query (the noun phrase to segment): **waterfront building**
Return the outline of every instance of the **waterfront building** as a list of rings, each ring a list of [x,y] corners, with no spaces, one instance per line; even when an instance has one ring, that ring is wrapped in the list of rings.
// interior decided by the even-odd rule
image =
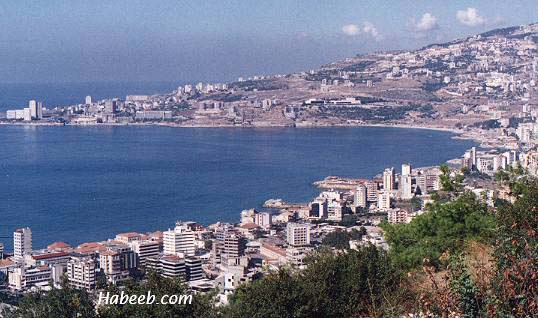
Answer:
[[[16,290],[20,290],[30,288],[35,286],[38,287],[44,287],[48,286],[50,279],[51,281],[52,273],[50,266],[43,266],[26,268],[26,267],[21,266],[10,269],[8,276],[8,282],[11,289]]]
[[[32,119],[31,112],[30,108],[24,108],[23,111],[23,120],[26,121],[31,121]]]
[[[115,284],[118,282],[128,279],[131,270],[135,269],[137,264],[135,255],[133,251],[128,248],[114,248],[100,253],[99,258],[101,271],[106,275],[107,279],[111,283]]]
[[[71,257],[67,265],[67,275],[69,283],[73,288],[79,289],[94,290],[96,283],[96,278],[97,264],[91,256],[80,254],[74,253]]]
[[[156,271],[161,275],[165,277],[171,278],[175,278],[180,277],[185,278],[185,258],[175,255],[164,255],[159,257],[153,257],[148,259],[147,267]]]
[[[246,246],[247,240],[242,236],[238,234],[234,233],[228,233],[224,240],[223,248],[221,252],[222,254],[226,254],[228,258],[234,257],[238,257],[243,256]]]
[[[129,244],[129,243],[140,240],[141,236],[141,234],[140,233],[132,232],[127,232],[123,233],[120,233],[116,235],[115,240],[119,242],[121,242],[125,244]]]
[[[85,104],[87,105],[91,105],[92,103],[92,97],[88,95],[88,96],[85,97]]]
[[[25,259],[25,264],[32,266],[42,266],[44,265],[49,266],[60,265],[65,267],[68,262],[70,258],[70,253],[61,251],[59,252],[53,252],[45,251],[41,250],[36,253],[35,251],[33,255],[27,255]]]
[[[309,218],[311,219],[315,219],[319,220],[324,219],[327,217],[327,199],[319,197],[309,204]]]
[[[202,267],[202,262],[200,258],[194,257],[189,257],[185,258],[185,277],[187,281],[191,281],[200,280],[204,278],[204,275]]]
[[[267,229],[267,228],[271,227],[272,221],[272,216],[270,213],[266,212],[259,212],[254,215],[254,223],[260,227]]]
[[[287,223],[286,231],[286,235],[287,243],[292,246],[306,246],[310,245],[310,228],[309,224],[295,223],[289,222],[291,223]]]
[[[420,191],[421,196],[422,195],[424,195],[428,194],[427,181],[426,175],[425,174],[421,174],[416,177],[416,191]]]
[[[242,225],[255,222],[255,215],[257,211],[254,209],[246,209],[241,212],[241,225]]]
[[[136,120],[168,120],[173,118],[173,114],[172,111],[156,110],[146,110],[144,111],[137,111],[135,117]]]
[[[36,117],[38,119],[42,119],[43,117],[43,102],[37,102]]]
[[[365,182],[365,185],[367,189],[367,201],[370,202],[377,202],[378,198],[378,182],[373,180]]]
[[[338,222],[342,221],[342,212],[343,208],[340,200],[331,200],[327,202],[327,220]]]
[[[379,195],[378,199],[378,203],[377,205],[378,209],[383,210],[389,210],[391,205],[390,193],[386,191],[382,191]]]
[[[105,113],[107,113],[111,114],[116,112],[117,110],[117,101],[115,100],[107,100],[106,102],[105,100],[104,109]]]
[[[471,162],[472,166],[472,169],[476,169],[477,165],[477,160],[476,147],[472,147],[470,153]]]
[[[383,173],[383,188],[385,192],[389,192],[394,190],[395,188],[395,175],[394,168],[387,168]]]
[[[14,259],[19,260],[23,260],[26,255],[31,255],[32,249],[32,233],[31,228],[27,227],[18,229],[14,232]]]
[[[11,120],[17,119],[16,117],[17,111],[15,110],[7,110],[6,113],[6,119]]]
[[[163,242],[164,254],[167,255],[190,256],[194,256],[195,252],[195,234],[185,223],[181,223],[176,225],[176,226],[173,230],[169,229],[163,233]]]
[[[28,103],[28,107],[30,111],[30,115],[32,118],[36,118],[37,116],[37,104],[36,100],[30,100]]]
[[[2,243],[0,243],[0,259],[1,261],[4,257],[4,244]]]
[[[355,208],[365,208],[367,205],[367,187],[363,184],[361,184],[357,186],[354,196],[354,204]]]
[[[149,258],[158,256],[160,252],[162,244],[158,241],[154,240],[136,240],[138,241],[133,241],[129,244],[131,248],[135,254],[137,263],[141,266],[146,266],[147,262]]]
[[[400,191],[400,195],[401,199],[406,200],[410,199],[413,197],[412,190],[412,178],[410,174],[406,174],[408,175],[402,175],[400,179],[400,187],[399,185]]]
[[[412,175],[410,174],[412,174],[412,168],[410,164],[402,164],[402,176]]]

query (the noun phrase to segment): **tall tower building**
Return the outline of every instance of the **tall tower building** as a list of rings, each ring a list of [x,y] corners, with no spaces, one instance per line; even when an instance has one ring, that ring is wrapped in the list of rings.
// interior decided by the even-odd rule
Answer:
[[[195,234],[187,225],[183,224],[179,224],[172,230],[168,230],[163,233],[163,239],[164,255],[190,256],[194,256],[195,252]]]
[[[37,118],[37,104],[36,100],[30,100],[28,104],[28,107],[30,111],[30,116],[33,118]]]
[[[85,97],[85,104],[87,105],[91,105],[92,103],[92,97],[88,95],[88,96]]]
[[[395,175],[394,168],[386,168],[383,174],[383,187],[385,192],[389,191],[393,191],[395,187]]]
[[[17,229],[14,233],[14,258],[18,260],[23,260],[25,255],[30,255],[32,251],[32,233],[30,227],[25,227],[27,228],[23,228]]]
[[[37,102],[37,108],[36,112],[37,116],[36,118],[38,119],[42,119],[43,117],[43,102]]]
[[[472,147],[471,151],[471,155],[472,167],[474,169],[476,169],[477,165],[477,158],[476,151],[476,147]]]
[[[410,164],[402,164],[402,176],[412,175],[410,174],[412,174],[412,168]]]
[[[378,198],[378,183],[379,182],[371,180],[373,181],[367,181],[365,184],[365,185],[367,189],[367,201],[370,202],[377,202]]]
[[[402,175],[401,177],[399,189],[400,189],[400,193],[401,199],[407,200],[412,198],[413,197],[412,190],[412,178],[410,174],[406,175]]]
[[[354,197],[354,204],[355,208],[359,208],[358,207],[362,208],[366,207],[367,203],[367,189],[365,185],[361,184],[356,188],[356,189]]]

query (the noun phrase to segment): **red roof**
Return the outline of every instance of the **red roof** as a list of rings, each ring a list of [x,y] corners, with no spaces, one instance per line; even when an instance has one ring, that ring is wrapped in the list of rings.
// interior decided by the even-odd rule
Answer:
[[[64,242],[62,242],[58,241],[60,242],[55,242],[47,246],[47,249],[51,250],[60,249],[65,249],[70,248],[72,247],[68,244]]]
[[[141,236],[141,234],[136,232],[127,232],[123,233],[120,233],[115,236],[122,237],[130,238],[137,237]]]
[[[35,255],[31,257],[35,260],[42,260],[49,259],[53,258],[60,257],[68,256],[70,254],[66,252],[57,252],[55,253],[45,253],[47,254]]]
[[[239,227],[246,229],[254,229],[260,227],[254,223],[246,223],[242,225]]]

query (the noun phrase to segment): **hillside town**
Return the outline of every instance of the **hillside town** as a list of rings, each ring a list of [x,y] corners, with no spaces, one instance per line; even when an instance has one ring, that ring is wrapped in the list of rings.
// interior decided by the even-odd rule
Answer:
[[[538,23],[522,26],[499,29],[448,43],[432,45],[415,51],[389,52],[361,55],[323,66],[319,69],[285,75],[260,75],[242,78],[232,83],[208,83],[186,84],[167,94],[149,95],[129,95],[124,98],[114,98],[96,101],[89,95],[80,104],[64,106],[58,105],[46,106],[43,101],[30,100],[27,107],[13,108],[0,116],[0,124],[67,125],[99,125],[146,124],[185,127],[302,127],[382,125],[444,129],[456,132],[463,138],[472,138],[491,146],[514,146],[518,143],[514,137],[516,129],[526,142],[532,139],[533,119],[536,113],[538,61],[537,54]]]

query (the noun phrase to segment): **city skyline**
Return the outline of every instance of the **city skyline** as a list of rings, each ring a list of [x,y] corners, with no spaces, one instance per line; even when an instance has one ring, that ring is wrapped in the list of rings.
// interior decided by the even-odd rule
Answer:
[[[5,17],[0,24],[5,31],[0,37],[0,41],[5,44],[0,52],[3,57],[0,67],[3,82],[29,82],[158,81],[230,81],[240,76],[285,73],[314,68],[337,59],[378,50],[409,49],[435,42],[442,42],[500,27],[536,22],[532,8],[538,5],[528,0],[515,3],[476,1],[458,1],[447,4],[436,1],[426,3],[398,2],[369,2],[345,1],[336,6],[328,2],[263,2],[254,6],[237,2],[218,3],[211,1],[200,3],[169,1],[147,3],[138,1],[106,3],[61,2],[51,1],[45,4],[32,1],[23,1],[15,3],[6,3],[0,7]]]

